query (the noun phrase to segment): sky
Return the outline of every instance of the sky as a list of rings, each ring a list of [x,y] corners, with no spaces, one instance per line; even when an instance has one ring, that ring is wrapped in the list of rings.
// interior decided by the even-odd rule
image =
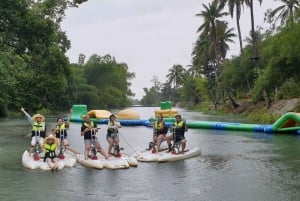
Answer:
[[[203,22],[201,18],[195,16],[203,10],[202,4],[208,5],[211,0],[89,0],[76,8],[69,8],[66,13],[66,16],[61,26],[63,31],[65,31],[71,43],[71,49],[66,53],[72,63],[77,63],[79,54],[83,54],[88,58],[94,54],[101,56],[109,54],[115,58],[118,63],[127,63],[129,71],[135,73],[135,78],[129,81],[133,84],[130,87],[136,99],[141,99],[145,94],[143,88],[150,88],[155,84],[151,81],[156,75],[161,83],[165,83],[167,78],[168,71],[174,65],[178,64],[186,67],[191,64],[192,57],[191,54],[198,35],[197,30]],[[267,0],[260,7],[258,1],[254,1],[255,11],[255,26],[266,26],[263,19],[265,11],[272,6],[273,8],[278,6],[278,3]],[[250,28],[250,16],[247,8],[245,6],[241,22],[241,26],[243,39],[249,34]],[[228,57],[239,54],[238,37],[235,37],[235,44],[230,44],[230,51]],[[229,25],[236,30],[235,21],[228,17]]]

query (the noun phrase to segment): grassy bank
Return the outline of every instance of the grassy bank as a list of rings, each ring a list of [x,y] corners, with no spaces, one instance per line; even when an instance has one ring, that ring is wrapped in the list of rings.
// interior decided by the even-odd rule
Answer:
[[[234,108],[230,105],[226,103],[227,104],[219,104],[216,110],[213,105],[209,102],[205,102],[200,104],[191,106],[192,105],[188,105],[187,108],[191,110],[201,112],[205,114],[214,115],[233,115],[247,120],[247,122],[262,124],[272,124],[283,114],[287,112],[294,111],[296,110],[290,108],[296,108],[292,104],[286,111],[284,110],[278,113],[279,109],[275,107],[281,107],[275,103],[270,107],[269,108],[265,106],[264,102],[255,103],[249,102],[240,102],[240,106],[238,108]]]

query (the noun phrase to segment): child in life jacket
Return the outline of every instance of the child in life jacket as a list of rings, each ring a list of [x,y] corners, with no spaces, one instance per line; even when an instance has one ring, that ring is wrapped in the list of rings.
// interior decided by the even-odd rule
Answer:
[[[56,137],[54,137],[51,133],[49,136],[45,138],[44,148],[45,154],[44,158],[44,162],[47,162],[48,166],[53,170],[59,169],[58,168],[58,159],[56,153],[57,145],[57,141]]]

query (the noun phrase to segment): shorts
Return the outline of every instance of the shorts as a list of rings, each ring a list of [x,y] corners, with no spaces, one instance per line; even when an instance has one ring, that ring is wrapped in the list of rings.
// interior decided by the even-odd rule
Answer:
[[[40,145],[43,145],[44,141],[44,138],[43,138],[39,136],[33,136],[31,141],[31,145],[34,146],[35,146],[36,142]]]
[[[175,143],[177,143],[183,140],[185,140],[185,137],[183,136],[176,136]]]
[[[48,158],[52,160],[53,162],[53,159],[57,157],[55,153],[56,152],[50,152],[52,153],[49,152],[45,153],[44,160],[45,163],[47,158]]]
[[[91,146],[92,142],[92,140],[90,139],[85,139],[84,142],[85,146]],[[100,144],[98,140],[96,139],[93,141],[95,142],[95,146],[100,146]]]
[[[108,132],[106,136],[106,139],[110,138],[114,138],[119,134],[117,133],[112,133]]]

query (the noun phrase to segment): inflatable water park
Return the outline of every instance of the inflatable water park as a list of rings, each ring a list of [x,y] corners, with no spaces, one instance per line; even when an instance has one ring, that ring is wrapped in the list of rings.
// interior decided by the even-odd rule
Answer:
[[[243,131],[254,132],[277,133],[293,133],[300,134],[300,113],[290,112],[284,114],[276,121],[272,124],[250,124],[234,122],[205,121],[190,121],[186,119],[187,127],[193,129],[205,129],[228,130]],[[116,115],[118,120],[122,126],[142,126],[151,127],[152,123],[156,118],[160,114],[162,114],[167,126],[171,126],[175,120],[175,115],[178,114],[178,111],[172,108],[172,104],[170,101],[160,102],[160,109],[154,111],[156,117],[147,119],[141,119],[137,111],[132,109],[126,109],[122,110]],[[70,121],[73,122],[82,122],[85,115],[89,114],[93,121],[98,124],[107,124],[111,112],[104,110],[88,110],[86,105],[73,105],[72,110]]]

